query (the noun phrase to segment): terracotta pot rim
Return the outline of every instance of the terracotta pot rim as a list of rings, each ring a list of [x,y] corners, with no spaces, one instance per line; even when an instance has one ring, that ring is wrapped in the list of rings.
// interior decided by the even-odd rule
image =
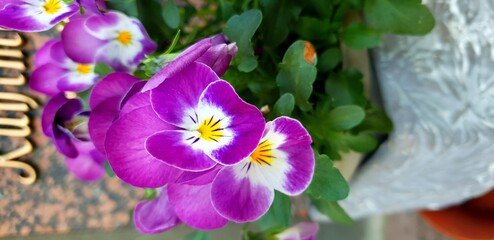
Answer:
[[[483,203],[487,202],[494,203],[494,190],[491,190],[489,193],[471,201],[444,209],[436,211],[423,210],[418,212],[422,217],[438,231],[447,236],[451,237],[456,240],[494,240],[494,209],[490,206],[476,204],[479,200]]]

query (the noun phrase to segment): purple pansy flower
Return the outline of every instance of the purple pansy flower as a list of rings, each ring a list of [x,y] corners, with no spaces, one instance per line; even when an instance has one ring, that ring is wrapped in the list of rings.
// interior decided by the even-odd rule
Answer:
[[[286,117],[280,117],[266,124],[265,132],[255,151],[241,162],[233,166],[224,167],[218,174],[212,185],[212,202],[216,210],[224,217],[235,222],[244,222],[253,221],[259,218],[267,212],[274,198],[274,189],[290,196],[301,194],[308,186],[312,178],[314,170],[314,156],[311,146],[311,137],[302,125],[296,120]]]
[[[255,107],[245,102],[237,95],[232,86],[225,81],[219,79],[215,72],[205,65],[195,62],[190,64],[183,70],[163,81],[161,85],[151,90],[151,101],[153,109],[157,114],[159,118],[174,127],[155,132],[146,139],[146,149],[154,157],[176,168],[188,171],[201,171],[209,169],[219,163],[223,165],[234,165],[251,154],[262,135],[264,120],[260,111]]]
[[[48,30],[62,20],[69,17],[78,11],[79,9],[78,5],[74,3],[70,4],[65,3],[63,0],[2,0],[0,3],[0,28],[19,30],[17,31],[34,32]]]
[[[150,38],[139,21],[134,18],[129,17],[119,12],[111,11],[101,15],[84,15],[74,19],[67,24],[62,33],[62,40],[65,51],[70,58],[78,62],[84,63],[103,62],[109,65],[116,71],[130,71],[134,70],[146,54],[150,54],[156,49],[156,45]]]
[[[275,235],[274,237],[279,240],[316,240],[317,233],[319,230],[319,225],[315,223],[309,222],[301,222]]]
[[[257,108],[242,101],[227,82],[220,80],[210,68],[200,63],[192,63],[185,69],[166,80],[157,88],[147,92],[137,93],[128,100],[121,110],[118,119],[113,122],[106,135],[105,148],[110,164],[117,175],[129,184],[140,187],[159,187],[176,180],[180,173],[179,169],[191,171],[203,171],[214,167],[218,162],[225,165],[232,165],[246,157],[255,149],[263,131],[264,121],[261,114]]]
[[[77,63],[68,58],[63,49],[62,41],[58,40],[50,40],[43,45],[35,55],[35,64],[36,68],[33,72],[29,83],[30,87],[34,90],[50,96],[54,96],[60,92],[70,91],[77,92],[84,91],[94,84],[98,78],[98,76],[94,71],[94,64],[83,64]]]
[[[228,68],[232,57],[237,53],[237,48],[235,43],[229,43],[224,35],[220,34],[215,36],[203,39],[197,42],[183,51],[183,52],[152,77],[149,80],[143,88],[142,91],[147,91],[155,88],[168,78],[187,68],[187,66],[194,62],[199,62],[205,64],[211,68],[218,76],[222,76]]]
[[[68,168],[75,176],[84,181],[94,181],[99,179],[104,176],[105,172],[103,165],[105,157],[101,152],[97,151],[92,142],[89,141],[89,137],[87,131],[87,123],[88,113],[83,110],[82,100],[78,99],[67,99],[64,94],[60,93],[49,100],[44,109],[41,117],[43,133],[50,138],[51,138],[58,151],[67,157],[67,164]]]

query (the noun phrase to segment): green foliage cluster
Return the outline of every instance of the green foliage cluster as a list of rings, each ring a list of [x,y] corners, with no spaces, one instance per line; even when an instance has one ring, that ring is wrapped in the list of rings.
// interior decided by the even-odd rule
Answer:
[[[264,107],[266,119],[271,120],[279,116],[288,116],[298,119],[311,134],[316,155],[316,168],[313,182],[305,193],[319,210],[337,222],[348,223],[352,221],[336,202],[349,195],[349,188],[341,174],[333,165],[333,161],[341,160],[341,153],[351,151],[366,153],[373,151],[378,145],[377,135],[392,132],[392,123],[383,111],[370,103],[364,91],[363,76],[358,70],[346,68],[343,63],[342,45],[359,51],[379,46],[382,34],[399,34],[424,35],[434,28],[434,18],[420,0],[225,0],[207,1],[199,8],[185,1],[178,5],[172,0],[110,0],[108,5],[140,19],[161,50],[168,48],[167,53],[179,51],[198,39],[222,32],[233,42],[237,44],[238,52],[223,78],[231,83],[242,98],[259,107]],[[268,213],[258,221],[259,229],[267,233],[290,226],[291,199],[277,192],[274,203]],[[137,76],[147,79],[169,61],[170,55],[165,54],[148,57]],[[202,232],[192,239],[207,239]],[[246,233],[244,239],[251,239],[252,233]],[[182,30],[182,34],[177,34],[178,29]]]

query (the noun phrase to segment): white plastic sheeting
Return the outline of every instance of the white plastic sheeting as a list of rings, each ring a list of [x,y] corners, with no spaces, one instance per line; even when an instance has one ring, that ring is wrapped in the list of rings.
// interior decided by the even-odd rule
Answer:
[[[485,192],[494,186],[494,1],[446,0],[426,1],[436,19],[436,26],[432,33],[424,37],[403,36],[389,35],[384,38],[382,46],[373,52],[373,58],[386,110],[395,124],[395,130],[372,158],[357,173],[351,182],[351,194],[341,204],[351,216],[356,218],[376,214],[383,214],[422,208],[430,208],[434,209],[457,203]]]

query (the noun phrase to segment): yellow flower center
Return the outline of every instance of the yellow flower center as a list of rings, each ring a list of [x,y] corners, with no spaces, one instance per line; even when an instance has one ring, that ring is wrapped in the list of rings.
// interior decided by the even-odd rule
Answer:
[[[47,0],[43,6],[44,9],[47,14],[54,14],[60,11],[61,9],[61,1],[59,0]]]
[[[252,162],[262,165],[264,164],[271,165],[272,165],[274,157],[272,153],[272,144],[267,140],[263,141],[262,141],[250,156]]]
[[[83,74],[88,74],[92,72],[92,69],[90,65],[86,64],[79,64],[78,66],[77,64],[76,70],[78,73]]]
[[[214,116],[209,117],[211,118],[205,120],[199,128],[198,131],[201,135],[199,137],[207,141],[213,141],[218,142],[219,139],[224,136],[220,123],[221,119],[214,119]]]
[[[119,42],[124,45],[129,45],[131,43],[132,37],[131,33],[127,31],[124,31],[120,32],[116,39]]]

